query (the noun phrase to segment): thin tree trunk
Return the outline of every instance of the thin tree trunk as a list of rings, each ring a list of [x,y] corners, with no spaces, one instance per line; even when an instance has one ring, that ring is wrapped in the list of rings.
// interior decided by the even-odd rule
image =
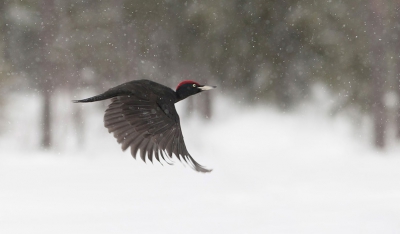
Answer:
[[[203,117],[204,115],[206,119],[210,119],[212,114],[212,110],[211,103],[212,105],[211,98],[211,93],[210,91],[206,91],[202,93],[202,96],[200,100],[201,102],[201,110]]]
[[[397,45],[394,49],[396,50],[395,54],[396,52],[395,58],[396,56],[395,65],[395,78],[397,82],[397,88],[396,86],[397,96],[398,100],[400,100],[400,43],[398,42],[397,41]],[[396,112],[396,136],[399,140],[400,138],[400,105],[398,105]],[[398,37],[400,37],[400,29],[398,29]],[[400,16],[399,19],[400,21]]]
[[[74,112],[73,121],[76,129],[77,141],[78,139],[77,146],[82,149],[85,143],[85,128],[83,119],[83,115],[81,107],[78,105],[74,105],[73,110]]]
[[[50,51],[49,47],[52,45],[53,39],[55,33],[53,29],[55,24],[54,0],[43,0],[41,6],[42,29],[40,38],[41,54],[41,60],[39,69],[39,73],[42,77],[41,78],[41,91],[43,96],[42,123],[42,138],[41,143],[42,147],[46,148],[50,148],[52,143],[51,130],[51,124],[52,120],[51,111],[51,95],[53,87],[53,70],[48,56]]]
[[[393,21],[394,23],[393,27],[395,31],[396,37],[392,42],[393,49],[395,50],[395,78],[397,82],[397,86],[396,88],[398,100],[400,100],[400,41],[400,11],[399,13],[400,7],[400,2],[396,2],[395,4],[394,2],[395,12],[395,16]],[[399,140],[400,138],[400,106],[399,104],[397,108],[396,119],[396,136]]]
[[[42,124],[43,129],[42,130],[43,132],[41,145],[45,148],[50,148],[52,143],[51,132],[51,95],[49,90],[44,90],[43,96],[43,100],[42,119]]]
[[[386,138],[387,119],[388,120],[386,108],[383,99],[385,92],[385,81],[386,73],[384,67],[385,50],[384,49],[384,27],[382,18],[384,14],[382,7],[383,2],[380,0],[370,0],[369,5],[370,9],[369,14],[370,38],[372,68],[371,66],[371,79],[373,87],[373,92],[372,96],[374,124],[374,143],[377,148],[385,148]]]
[[[79,148],[83,148],[86,142],[85,141],[85,127],[84,120],[83,122],[84,117],[81,105],[73,105],[73,111],[74,115],[73,116],[73,120],[76,131],[77,141],[77,145]],[[75,81],[73,82],[72,83],[72,90],[76,90],[78,87],[83,85],[83,74],[81,66],[80,66],[77,62],[73,68],[71,65],[71,73],[75,74],[74,77]]]
[[[200,112],[207,120],[211,119],[212,115],[212,100],[211,96],[214,95],[211,93],[217,92],[214,90],[210,90],[212,91],[204,91],[199,99],[199,104]],[[197,73],[199,73],[201,77],[199,77],[199,82],[204,85],[208,85],[212,86],[212,84],[213,80],[209,78],[213,76],[212,75],[210,71],[210,67],[209,65],[206,65],[202,66],[199,72]]]

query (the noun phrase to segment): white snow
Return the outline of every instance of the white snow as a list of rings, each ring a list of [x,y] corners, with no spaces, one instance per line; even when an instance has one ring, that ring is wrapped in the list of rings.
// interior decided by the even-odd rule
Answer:
[[[198,162],[215,170],[208,174],[198,173],[178,162],[171,166],[135,160],[126,152],[121,152],[120,147],[103,126],[102,115],[104,107],[94,104],[81,105],[85,113],[86,145],[82,150],[78,149],[67,111],[71,106],[67,97],[57,99],[56,148],[49,151],[38,150],[40,120],[37,116],[40,106],[35,95],[13,97],[13,104],[6,108],[9,120],[0,138],[0,233],[97,233],[286,233],[400,233],[400,148],[393,144],[384,152],[375,151],[370,145],[370,133],[364,123],[356,127],[344,116],[331,117],[320,102],[309,103],[293,113],[282,113],[272,107],[243,107],[230,100],[217,99],[214,119],[209,122],[200,118],[181,115],[182,127],[188,149]]]

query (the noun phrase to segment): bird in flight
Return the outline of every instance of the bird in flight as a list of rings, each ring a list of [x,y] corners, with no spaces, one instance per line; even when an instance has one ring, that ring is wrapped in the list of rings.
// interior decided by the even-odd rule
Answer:
[[[183,135],[181,129],[180,120],[174,104],[192,95],[208,90],[216,88],[216,86],[211,86],[201,85],[195,81],[187,80],[180,82],[175,91],[168,87],[158,83],[148,80],[143,79],[127,82],[110,89],[102,94],[80,100],[74,100],[75,103],[82,103],[99,101],[111,98],[111,103],[105,112],[104,119],[104,125],[114,136],[121,145],[123,152],[130,147],[132,156],[135,158],[139,150],[141,159],[145,162],[146,156],[153,163],[153,157],[160,162],[160,158],[167,162],[166,157],[172,158],[173,153],[181,162],[182,159],[194,169],[199,172],[211,172],[211,170],[206,168],[195,161],[189,153],[185,145]]]

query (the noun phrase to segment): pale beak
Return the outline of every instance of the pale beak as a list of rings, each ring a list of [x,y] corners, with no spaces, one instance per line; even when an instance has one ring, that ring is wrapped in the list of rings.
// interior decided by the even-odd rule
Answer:
[[[203,91],[210,90],[216,88],[216,86],[199,86],[198,88],[202,90]]]

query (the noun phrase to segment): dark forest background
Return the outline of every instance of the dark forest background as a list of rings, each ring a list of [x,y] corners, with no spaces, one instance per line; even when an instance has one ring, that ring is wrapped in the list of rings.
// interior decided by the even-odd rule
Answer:
[[[175,0],[114,0],[110,1],[80,0],[3,0],[0,5],[0,106],[13,101],[6,97],[11,93],[37,92],[41,94],[42,122],[41,146],[47,148],[52,146],[52,97],[60,92],[70,93],[72,100],[81,89],[91,89],[95,92],[101,92],[113,86],[133,79],[150,79],[172,87],[185,78],[217,86],[223,94],[238,99],[246,105],[261,104],[274,105],[285,111],[289,111],[310,98],[311,90],[314,84],[322,84],[329,88],[336,97],[336,105],[332,108],[333,113],[351,110],[358,115],[369,115],[373,121],[374,133],[373,144],[379,148],[384,148],[388,138],[393,137],[387,133],[389,128],[396,128],[396,137],[400,139],[400,65],[400,1],[394,0],[322,0],[249,0],[207,0],[197,1]],[[201,96],[199,106],[204,115],[211,117],[212,98],[206,94]],[[80,107],[73,110],[77,125],[83,122]],[[4,118],[4,113],[0,112],[0,118]]]

